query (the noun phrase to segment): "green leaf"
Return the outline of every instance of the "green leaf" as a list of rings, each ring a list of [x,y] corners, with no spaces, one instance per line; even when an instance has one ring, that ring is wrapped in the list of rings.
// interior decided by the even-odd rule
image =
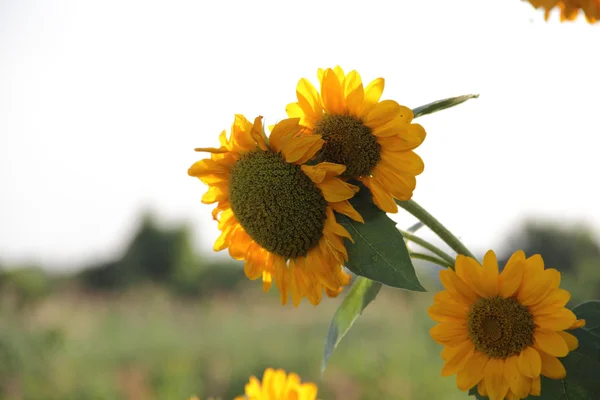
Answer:
[[[414,114],[414,118],[433,113],[449,108],[453,107],[462,103],[470,99],[477,98],[479,97],[479,94],[470,94],[456,97],[448,98],[430,103],[416,108],[412,110]]]
[[[417,291],[425,291],[418,279],[402,234],[396,227],[396,223],[389,218],[385,212],[381,210],[374,204],[369,190],[358,182],[362,189],[349,201],[363,217],[366,223],[357,222],[341,214],[336,215],[337,220],[345,227],[352,236],[354,243],[347,239],[345,241],[349,259],[345,266],[357,275],[394,287]]]
[[[595,300],[586,302],[577,306],[571,310],[580,318],[586,319],[586,326],[569,332],[578,337],[579,347],[560,360],[563,364],[567,372],[566,378],[561,380],[553,380],[542,376],[541,387],[541,396],[528,396],[529,400],[587,400],[600,398],[600,381],[599,377],[600,365],[600,301]],[[471,389],[469,395],[474,395],[479,400],[488,399],[477,394],[475,389]]]
[[[347,295],[331,320],[327,334],[325,344],[324,355],[321,370],[321,374],[323,374],[328,360],[334,350],[362,312],[376,297],[380,290],[382,284],[362,277],[357,277]]]
[[[593,300],[585,302],[574,307],[572,311],[576,314],[579,319],[586,319],[586,324],[584,328],[583,328],[595,336],[600,340],[600,300]]]

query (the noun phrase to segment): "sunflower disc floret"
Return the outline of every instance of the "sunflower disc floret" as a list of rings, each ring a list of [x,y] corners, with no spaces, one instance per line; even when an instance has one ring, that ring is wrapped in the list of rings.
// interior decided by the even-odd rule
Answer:
[[[377,78],[364,88],[360,75],[355,71],[345,74],[339,66],[334,69],[319,69],[320,92],[306,79],[302,78],[297,85],[297,102],[289,104],[286,109],[288,116],[300,118],[300,123],[307,128],[305,134],[319,134],[326,142],[318,159],[347,166],[342,178],[360,180],[371,191],[375,203],[385,212],[398,212],[395,200],[410,200],[416,185],[416,177],[425,169],[422,160],[413,150],[422,143],[426,135],[425,131],[421,125],[412,123],[414,115],[410,109],[390,100],[380,101],[384,86],[384,79]]]
[[[570,298],[570,293],[560,287],[560,273],[554,269],[545,269],[542,257],[537,255],[526,258],[523,251],[515,251],[500,274],[494,251],[485,253],[482,266],[473,258],[457,255],[454,269],[440,271],[440,279],[446,289],[434,296],[434,305],[427,310],[431,318],[439,323],[429,331],[434,340],[444,346],[441,356],[445,361],[441,376],[456,375],[457,388],[466,391],[476,386],[480,395],[487,396],[492,400],[519,400],[531,395],[541,395],[541,374],[552,379],[563,379],[567,372],[558,357],[564,357],[578,346],[577,338],[564,330],[580,327],[584,323],[565,307]]]
[[[245,260],[244,270],[249,280],[262,278],[264,290],[268,291],[274,280],[279,290],[282,303],[286,305],[290,291],[296,307],[304,296],[314,305],[319,304],[323,290],[330,297],[336,296],[350,281],[350,277],[341,267],[348,257],[343,238],[352,239],[346,229],[335,221],[334,210],[361,222],[363,217],[347,202],[359,188],[338,178],[346,170],[345,166],[329,162],[323,162],[312,165],[306,165],[322,147],[324,142],[319,135],[304,135],[298,119],[283,120],[274,127],[269,138],[263,133],[262,117],[257,117],[253,124],[241,115],[236,115],[229,139],[225,131],[220,134],[220,148],[199,148],[195,150],[211,153],[211,158],[200,160],[190,167],[188,174],[198,178],[210,187],[202,199],[203,204],[218,203],[212,214],[222,232],[214,246],[215,252],[227,248],[234,259]]]

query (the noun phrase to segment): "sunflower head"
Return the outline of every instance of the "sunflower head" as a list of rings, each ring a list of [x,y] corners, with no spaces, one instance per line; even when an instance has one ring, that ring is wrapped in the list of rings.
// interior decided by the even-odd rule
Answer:
[[[430,330],[433,339],[444,346],[442,357],[445,362],[441,376],[455,375],[459,390],[468,390],[476,386],[480,394],[489,396],[490,400],[516,400],[540,394],[540,375],[555,379],[562,379],[566,374],[565,368],[557,357],[563,357],[578,346],[577,338],[564,330],[577,328],[583,324],[582,320],[577,321],[574,313],[565,307],[570,298],[569,292],[559,288],[560,274],[556,269],[545,269],[542,257],[537,255],[526,258],[523,251],[515,251],[500,274],[494,251],[485,253],[482,266],[476,260],[460,255],[456,257],[455,270],[440,271],[440,277],[445,289],[434,297],[434,305],[427,310],[431,318],[439,323]]]
[[[375,203],[385,212],[398,212],[394,199],[409,200],[416,186],[416,176],[422,172],[424,167],[422,160],[413,150],[424,141],[426,133],[422,126],[411,123],[414,116],[411,110],[391,100],[380,101],[384,86],[383,78],[377,78],[364,88],[360,75],[355,71],[346,74],[338,65],[333,69],[319,69],[318,73],[320,92],[305,78],[300,79],[296,91],[298,101],[288,105],[286,109],[288,116],[300,118],[300,123],[306,127],[306,134],[320,135],[325,143],[319,156],[322,160],[347,166],[342,178],[360,180],[371,190]]]
[[[245,386],[245,396],[238,396],[234,400],[316,400],[318,389],[314,383],[302,383],[298,375],[294,373],[286,374],[285,370],[268,368],[264,371],[262,382],[252,375],[249,382]]]
[[[262,278],[265,291],[269,290],[273,279],[280,291],[282,304],[286,304],[290,291],[296,307],[304,296],[315,305],[319,303],[324,289],[328,296],[336,296],[351,279],[341,266],[348,259],[343,238],[351,239],[350,234],[336,221],[333,211],[343,213],[358,221],[363,220],[348,201],[359,189],[337,178],[346,170],[344,166],[328,162],[306,165],[325,143],[319,135],[304,136],[298,119],[286,119],[275,125],[269,137],[264,133],[261,116],[251,123],[241,115],[236,115],[229,138],[222,131],[219,148],[199,148],[195,150],[211,153],[211,158],[198,161],[190,167],[188,174],[196,177],[210,187],[201,200],[207,204],[218,203],[212,214],[222,232],[213,247],[217,251],[227,248],[234,259],[245,260],[245,272],[249,279]]]

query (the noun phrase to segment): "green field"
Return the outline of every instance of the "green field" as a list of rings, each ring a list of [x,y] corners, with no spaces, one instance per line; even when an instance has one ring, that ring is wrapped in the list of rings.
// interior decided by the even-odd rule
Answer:
[[[260,375],[269,366],[299,373],[303,379],[318,383],[320,399],[412,399],[459,399],[467,397],[455,388],[453,378],[440,378],[441,361],[439,354],[441,348],[430,339],[427,331],[433,324],[425,314],[433,293],[411,293],[386,288],[358,321],[333,355],[322,381],[319,374],[325,334],[331,317],[342,298],[324,300],[317,308],[304,301],[299,308],[281,307],[276,291],[263,295],[258,282],[248,282],[237,292],[222,293],[200,301],[171,296],[162,289],[146,286],[111,295],[92,295],[73,290],[61,290],[32,307],[18,312],[4,310],[2,320],[2,399],[52,400],[126,399],[130,400],[185,399],[195,393],[203,399],[212,396],[230,399],[242,392],[249,375]]]

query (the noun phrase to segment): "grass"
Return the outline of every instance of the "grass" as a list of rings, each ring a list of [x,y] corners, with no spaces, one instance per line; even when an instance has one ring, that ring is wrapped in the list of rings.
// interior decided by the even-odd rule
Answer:
[[[267,366],[298,372],[303,380],[317,382],[321,399],[367,400],[396,399],[418,400],[443,399],[467,399],[466,394],[458,391],[453,378],[441,378],[440,347],[429,338],[428,330],[433,324],[426,315],[433,293],[412,293],[386,288],[367,309],[334,353],[321,380],[320,369],[325,334],[331,317],[342,298],[326,299],[316,308],[304,301],[299,308],[281,307],[276,291],[264,296],[258,286],[251,282],[249,287],[237,293],[225,293],[200,301],[173,297],[156,288],[142,288],[110,296],[93,296],[73,291],[65,291],[52,295],[34,308],[18,315],[4,312],[0,326],[2,345],[13,352],[10,364],[0,360],[7,367],[0,371],[0,399],[53,400],[186,400],[195,393],[202,399],[213,396],[228,400],[242,393],[250,375],[261,376]]]

